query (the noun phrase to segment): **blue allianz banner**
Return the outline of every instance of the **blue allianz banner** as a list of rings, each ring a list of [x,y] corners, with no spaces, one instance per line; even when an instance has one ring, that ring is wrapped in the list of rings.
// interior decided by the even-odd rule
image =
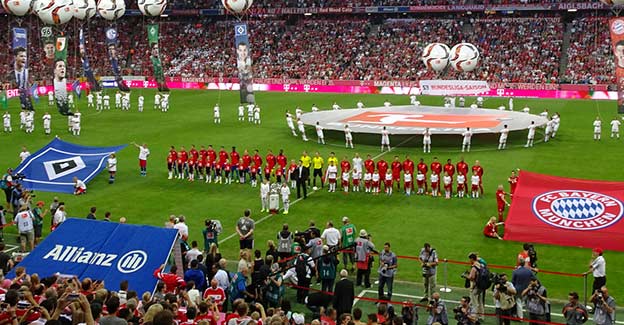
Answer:
[[[106,288],[110,290],[118,290],[121,280],[128,280],[130,290],[134,290],[140,293],[148,291],[152,293],[158,281],[152,274],[161,265],[165,263],[177,237],[177,230],[146,226],[122,224],[111,222],[71,218],[64,222],[30,253],[19,265],[25,267],[29,274],[38,273],[40,277],[47,277],[59,273],[65,275],[75,275],[80,279],[88,277],[95,280],[103,280]],[[8,278],[15,278],[14,270],[7,275]]]
[[[76,177],[86,184],[101,172],[106,166],[108,156],[126,147],[125,145],[110,147],[92,147],[77,145],[56,138],[47,145],[31,155],[17,167],[14,169],[16,173],[25,175],[22,185],[27,189],[51,192],[73,193],[74,189],[73,177]]]

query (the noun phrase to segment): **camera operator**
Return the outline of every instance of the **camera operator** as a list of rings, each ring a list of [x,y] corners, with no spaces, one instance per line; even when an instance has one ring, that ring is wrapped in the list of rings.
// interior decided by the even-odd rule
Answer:
[[[448,325],[448,317],[446,307],[443,301],[440,300],[440,294],[436,292],[431,295],[431,299],[425,310],[429,311],[429,316],[427,320],[426,325],[431,325],[434,323],[438,323],[444,325]]]
[[[13,187],[13,181],[12,177],[13,171],[10,167],[0,180],[0,188],[4,191],[6,199],[7,207],[11,206],[11,195]]]
[[[221,231],[221,225],[218,220],[214,220],[206,219],[205,222],[205,228],[202,232],[204,240],[204,254],[208,254],[210,250],[210,246],[214,243],[218,246],[218,236]]]
[[[608,290],[606,286],[602,286],[599,290],[596,290],[590,299],[595,305],[594,319],[595,325],[611,325],[615,323],[615,309],[616,307],[614,298],[608,294]]]
[[[419,257],[421,263],[424,288],[424,294],[423,301],[427,299],[435,291],[436,283],[436,271],[438,263],[438,257],[435,248],[432,248],[429,243],[425,243],[423,248],[421,250]]]
[[[549,312],[547,296],[547,291],[545,287],[541,285],[538,279],[534,275],[530,281],[529,285],[526,289],[522,291],[521,295],[522,299],[525,299],[527,304],[527,311],[529,314],[529,320],[547,321],[547,315]],[[536,325],[539,323],[529,323],[532,325]]]
[[[512,316],[515,305],[515,300],[516,290],[513,285],[508,279],[506,274],[500,274],[498,280],[494,285],[494,289],[493,294],[495,301],[496,312],[498,324],[510,325],[510,317]]]
[[[478,316],[475,309],[470,304],[471,300],[469,296],[463,296],[460,301],[460,305],[454,308],[453,311],[456,315],[454,317],[458,325],[473,325],[477,324],[478,320]]]
[[[581,304],[579,304],[579,297],[577,292],[570,292],[568,296],[569,303],[564,306],[562,312],[566,320],[566,325],[579,325],[584,324],[588,320],[588,316],[586,308]]]

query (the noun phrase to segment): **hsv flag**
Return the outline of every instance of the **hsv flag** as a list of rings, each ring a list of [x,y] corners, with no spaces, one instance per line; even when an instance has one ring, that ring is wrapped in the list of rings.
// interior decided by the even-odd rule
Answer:
[[[624,198],[624,182],[611,182],[574,179],[538,174],[525,171],[521,171],[508,218],[505,224],[505,232],[504,239],[509,240],[591,248],[598,248],[620,251],[624,251],[624,222],[621,221],[624,211],[622,202]]]

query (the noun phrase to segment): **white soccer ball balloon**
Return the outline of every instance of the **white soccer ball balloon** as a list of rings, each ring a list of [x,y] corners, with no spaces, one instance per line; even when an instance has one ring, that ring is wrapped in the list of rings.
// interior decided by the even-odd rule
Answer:
[[[610,6],[620,6],[624,5],[624,0],[601,0],[599,1]]]
[[[451,48],[450,55],[450,63],[453,68],[458,71],[463,72],[468,72],[472,71],[476,68],[479,61],[480,55],[478,50],[476,46],[472,44],[468,43],[461,43],[456,45]]]
[[[97,11],[99,15],[103,18],[107,20],[115,20],[123,16],[125,13],[126,8],[124,0],[99,0],[97,3]]]
[[[248,10],[251,6],[253,2],[253,0],[221,0],[223,5],[226,9],[227,10],[235,14],[241,14]]]
[[[37,0],[33,9],[33,10],[37,15],[45,24],[54,25],[58,25],[65,24],[73,18],[74,13],[73,0]]]
[[[160,16],[165,11],[167,4],[167,0],[138,0],[138,5],[139,9],[143,15],[148,16]]]
[[[422,55],[422,60],[426,67],[435,71],[439,72],[443,70],[448,66],[450,49],[447,45],[440,43],[431,43],[424,48]]]
[[[19,16],[23,16],[29,13],[31,9],[33,4],[33,0],[0,0],[3,8],[7,12],[13,15]]]
[[[88,19],[92,18],[96,13],[97,8],[95,0],[73,0],[74,6],[74,17],[81,20]]]

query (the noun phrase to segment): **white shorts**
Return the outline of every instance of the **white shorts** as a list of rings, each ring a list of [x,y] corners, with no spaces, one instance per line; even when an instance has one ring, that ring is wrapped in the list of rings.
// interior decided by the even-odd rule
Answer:
[[[390,142],[389,138],[385,137],[382,137],[381,142],[383,144],[389,145],[390,143]]]
[[[502,137],[499,139],[499,143],[506,143],[507,139],[507,137]]]
[[[599,128],[594,128],[594,133],[601,133],[601,129]]]
[[[431,138],[423,138],[423,144],[431,144]]]
[[[345,135],[345,139],[348,141],[351,141],[352,140],[352,136],[350,135],[346,136]]]
[[[322,138],[324,138],[324,134],[322,133],[317,133],[317,137]]]
[[[611,132],[614,133],[619,133],[619,128],[612,128]]]
[[[464,139],[463,141],[463,145],[469,145],[471,142],[471,140],[468,140]]]

